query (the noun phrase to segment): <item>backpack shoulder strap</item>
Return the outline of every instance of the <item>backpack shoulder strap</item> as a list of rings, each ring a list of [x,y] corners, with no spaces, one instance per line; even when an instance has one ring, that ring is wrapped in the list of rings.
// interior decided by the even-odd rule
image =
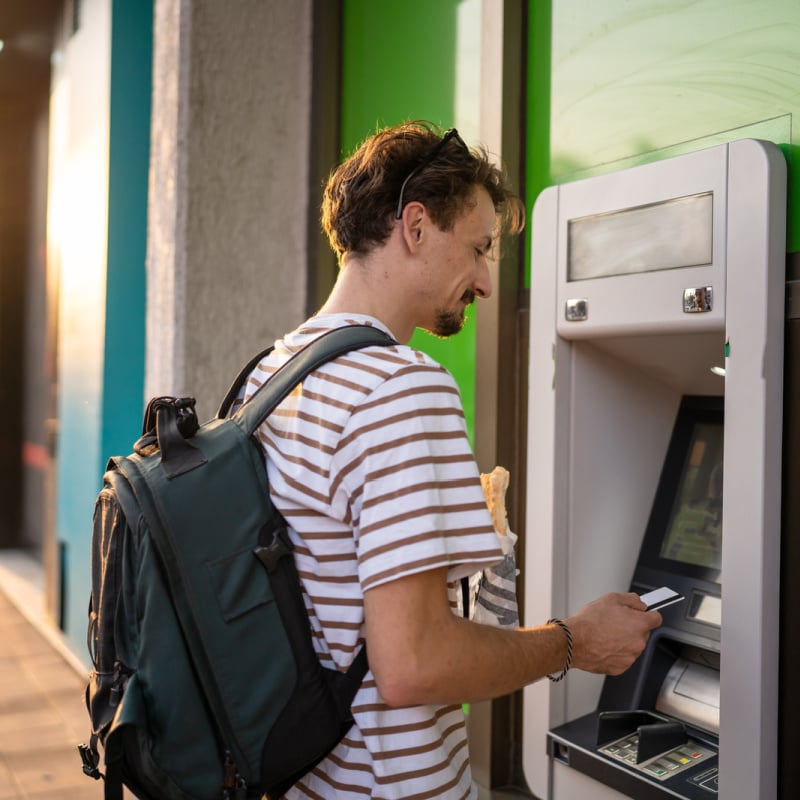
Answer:
[[[271,353],[274,348],[271,346],[253,356],[242,368],[230,386],[217,411],[216,418],[221,419],[227,417],[233,404],[238,396],[249,375],[262,360]]]
[[[369,325],[351,325],[341,328],[337,328],[325,333],[291,357],[253,396],[248,402],[237,411],[233,418],[248,435],[254,432],[293,388],[309,374],[324,363],[348,352],[373,345],[387,346],[397,344],[393,338],[379,329]]]

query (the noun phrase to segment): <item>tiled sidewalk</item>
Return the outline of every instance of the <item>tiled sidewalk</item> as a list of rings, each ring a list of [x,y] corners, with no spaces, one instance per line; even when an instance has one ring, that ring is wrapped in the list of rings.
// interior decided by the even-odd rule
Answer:
[[[0,585],[0,800],[96,800],[103,797],[103,786],[82,774],[77,744],[86,740],[89,729],[82,696],[85,681],[78,671],[18,609],[10,600],[4,588]]]

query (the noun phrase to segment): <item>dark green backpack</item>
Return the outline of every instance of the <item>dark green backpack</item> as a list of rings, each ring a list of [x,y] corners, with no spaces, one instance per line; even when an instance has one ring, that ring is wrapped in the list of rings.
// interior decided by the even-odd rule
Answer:
[[[293,387],[322,363],[362,346],[394,344],[389,336],[369,326],[350,326],[327,333],[290,359],[235,415],[227,416],[241,385],[263,352],[241,371],[213,420],[198,427],[193,399],[157,398],[148,405],[143,434],[131,456],[111,458],[95,508],[92,547],[92,587],[87,641],[94,666],[85,694],[93,731],[89,745],[79,745],[85,774],[104,779],[106,799],[121,798],[123,784],[141,800],[209,800],[278,797],[329,753],[353,723],[349,707],[368,667],[364,647],[347,673],[323,668],[313,649],[310,627],[284,521],[270,501],[263,450],[253,433]],[[101,773],[98,744],[104,749],[105,774]]]

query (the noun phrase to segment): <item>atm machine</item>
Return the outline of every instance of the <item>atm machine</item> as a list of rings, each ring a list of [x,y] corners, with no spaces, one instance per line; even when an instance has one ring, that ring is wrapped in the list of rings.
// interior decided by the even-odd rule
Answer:
[[[700,798],[734,800],[764,800],[777,796],[780,541],[786,188],[786,164],[781,152],[773,143],[746,139],[547,189],[538,198],[533,213],[526,558],[524,566],[526,625],[567,616],[606,591],[646,592],[667,585],[685,599],[663,610],[664,625],[652,635],[645,652],[625,675],[609,678],[573,671],[560,683],[541,681],[523,690],[523,767],[532,792],[545,800]]]

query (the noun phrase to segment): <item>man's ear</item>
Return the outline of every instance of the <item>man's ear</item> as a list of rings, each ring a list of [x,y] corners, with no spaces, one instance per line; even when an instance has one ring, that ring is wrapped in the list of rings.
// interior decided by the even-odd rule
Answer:
[[[424,239],[424,235],[427,219],[427,214],[424,205],[413,200],[404,207],[401,218],[402,230],[404,239],[410,252],[415,252]]]

